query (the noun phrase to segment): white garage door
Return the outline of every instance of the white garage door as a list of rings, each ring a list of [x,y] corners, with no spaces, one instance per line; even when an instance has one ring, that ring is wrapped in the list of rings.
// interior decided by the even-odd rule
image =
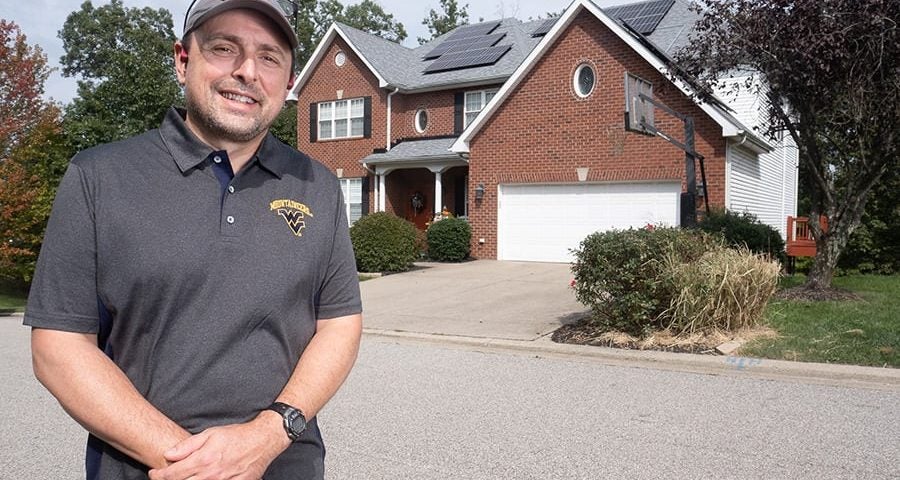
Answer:
[[[660,183],[583,184],[549,185],[501,185],[499,195],[498,228],[498,259],[507,260],[570,262],[573,258],[569,250],[577,247],[584,238],[593,232],[614,229],[640,228],[648,224],[678,225],[681,183]]]

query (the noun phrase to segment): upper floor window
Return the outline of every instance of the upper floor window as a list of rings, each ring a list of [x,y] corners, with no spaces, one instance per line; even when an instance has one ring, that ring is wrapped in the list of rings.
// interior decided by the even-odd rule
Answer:
[[[464,108],[464,127],[467,127],[477,116],[480,112],[493,97],[497,92],[496,88],[495,89],[487,90],[465,92]]]
[[[350,99],[318,103],[318,139],[329,139],[359,137],[364,136],[364,98]]]

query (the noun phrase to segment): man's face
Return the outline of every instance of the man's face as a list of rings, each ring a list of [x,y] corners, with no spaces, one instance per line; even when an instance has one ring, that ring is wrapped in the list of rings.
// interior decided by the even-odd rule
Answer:
[[[225,142],[248,142],[263,135],[282,109],[286,95],[291,71],[291,52],[288,43],[266,16],[252,10],[234,9],[222,13],[204,22],[191,36],[187,50],[178,42],[175,48],[178,79],[185,87],[188,122],[206,142],[214,144]]]

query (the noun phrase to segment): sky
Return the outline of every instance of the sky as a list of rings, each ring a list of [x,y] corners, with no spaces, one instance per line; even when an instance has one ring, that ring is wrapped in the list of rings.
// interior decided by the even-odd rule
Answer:
[[[76,79],[62,77],[59,70],[59,59],[63,54],[62,43],[57,35],[69,13],[78,10],[83,0],[0,0],[0,18],[13,21],[23,30],[30,45],[39,45],[47,55],[50,65],[57,69],[45,83],[45,98],[67,103],[76,95]],[[468,4],[469,21],[474,24],[480,17],[486,21],[506,17],[515,17],[523,20],[544,16],[549,12],[557,12],[568,6],[572,0],[472,0],[468,2],[461,0],[460,5]],[[417,46],[417,37],[428,37],[428,32],[422,21],[431,9],[440,10],[439,0],[376,0],[387,13],[393,14],[395,19],[403,24],[409,36],[402,44],[411,47]],[[175,26],[175,34],[180,37],[184,14],[191,0],[122,0],[126,7],[140,7],[165,8],[172,13]],[[638,0],[594,0],[601,7],[632,2]],[[92,0],[96,7],[110,2],[104,0]],[[345,4],[359,3],[355,1],[344,1]]]

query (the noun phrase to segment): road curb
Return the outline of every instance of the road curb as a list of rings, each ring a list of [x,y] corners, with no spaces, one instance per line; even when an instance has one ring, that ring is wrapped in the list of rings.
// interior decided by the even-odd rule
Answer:
[[[578,361],[590,361],[619,366],[688,372],[704,374],[742,376],[755,378],[884,390],[900,391],[900,369],[799,362],[750,357],[711,355],[618,349],[608,347],[564,344],[554,343],[547,335],[531,341],[432,334],[365,328],[364,334],[378,338],[407,342],[443,345],[487,352],[507,352],[568,359]]]

